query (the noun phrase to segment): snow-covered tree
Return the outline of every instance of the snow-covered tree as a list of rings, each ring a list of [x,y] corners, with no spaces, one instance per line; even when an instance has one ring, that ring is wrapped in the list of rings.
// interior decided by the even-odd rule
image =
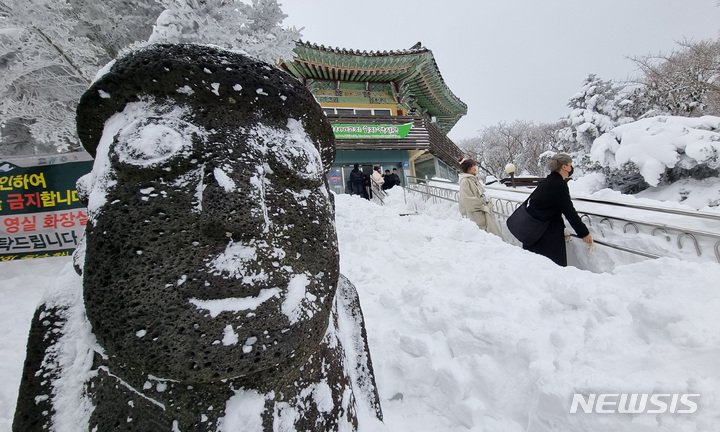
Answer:
[[[555,144],[555,132],[561,126],[557,124],[541,124],[537,125],[531,122],[517,120],[510,124],[504,122],[484,128],[479,136],[458,142],[458,146],[464,149],[469,156],[476,160],[480,169],[490,175],[501,178],[506,176],[504,169],[507,164],[511,163],[515,165],[517,170],[517,175],[542,176],[546,171],[544,165],[540,161],[543,153],[554,148]]]
[[[591,75],[584,84],[583,90],[571,100],[570,106],[573,110],[567,119],[569,125],[559,133],[564,150],[572,154],[581,170],[596,170],[604,172],[607,187],[627,193],[634,193],[650,187],[684,178],[699,179],[718,174],[717,147],[712,142],[718,136],[704,132],[711,137],[710,142],[701,145],[702,150],[694,153],[691,145],[687,154],[683,138],[677,138],[677,147],[642,137],[647,132],[634,128],[634,124],[652,126],[653,133],[672,134],[680,127],[679,135],[693,133],[689,117],[720,114],[720,40],[714,41],[691,42],[687,41],[679,43],[680,48],[669,53],[633,58],[642,75],[627,84],[635,86],[629,91],[598,79]],[[653,151],[664,152],[662,157],[639,156],[633,143],[640,140],[657,144]],[[706,126],[698,129],[712,131],[716,126]],[[622,126],[632,121],[628,128]],[[588,153],[592,145],[592,157]]]
[[[679,48],[667,54],[650,55],[632,58],[642,74],[636,81],[641,87],[635,91],[631,97],[635,100],[638,106],[655,115],[670,115],[694,117],[704,115],[720,115],[720,40],[708,40],[699,42],[685,41],[679,43]]]
[[[165,11],[161,14],[149,42],[154,43],[200,43],[217,45],[227,49],[242,51],[252,56],[272,63],[292,57],[292,51],[295,45],[294,41],[300,38],[300,33],[294,28],[285,28],[280,25],[286,17],[276,0],[252,0],[252,4],[247,4],[241,1],[215,0],[157,0],[165,7]]]
[[[99,2],[88,0],[0,0],[0,111],[1,141],[0,154],[23,154],[44,153],[51,149],[65,151],[79,147],[75,132],[75,105],[99,69],[123,50],[147,42],[189,42],[211,44],[244,51],[253,56],[272,62],[291,56],[293,41],[300,36],[297,30],[279,26],[285,16],[276,0],[253,0],[251,4],[238,0],[116,0]]]
[[[547,163],[550,157],[559,151],[557,139],[557,131],[562,127],[562,123],[542,123],[537,125],[534,125],[528,130],[527,143],[523,152],[522,165],[523,169],[531,176],[540,177],[547,175]]]
[[[77,147],[74,124],[74,110],[79,97],[93,79],[98,68],[116,56],[120,49],[138,40],[144,40],[150,35],[154,18],[161,12],[161,7],[151,2],[132,0],[109,2],[96,2],[85,0],[3,0],[0,4],[0,108],[1,115],[3,152],[38,153],[54,149],[62,151]]]
[[[635,120],[626,114],[632,102],[623,95],[624,86],[617,85],[611,80],[605,81],[592,74],[585,79],[579,92],[572,96],[568,104],[572,111],[565,119],[566,126],[558,132],[559,145],[561,150],[570,154],[579,162],[589,152],[594,140],[617,125],[626,123]]]

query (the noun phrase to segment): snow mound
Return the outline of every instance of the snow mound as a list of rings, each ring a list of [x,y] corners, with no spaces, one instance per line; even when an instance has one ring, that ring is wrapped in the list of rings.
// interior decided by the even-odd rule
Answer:
[[[604,166],[618,169],[628,162],[634,163],[647,183],[652,186],[657,186],[666,170],[678,166],[685,169],[692,169],[702,164],[714,170],[720,168],[720,117],[706,116],[695,118],[671,116],[657,116],[618,126],[597,138],[591,147],[591,158]]]

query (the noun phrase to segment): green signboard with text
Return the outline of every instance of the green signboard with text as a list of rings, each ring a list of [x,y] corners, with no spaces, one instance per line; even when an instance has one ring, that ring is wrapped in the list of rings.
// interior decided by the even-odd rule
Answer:
[[[407,124],[395,125],[354,124],[334,124],[332,127],[336,139],[402,139],[407,136],[412,126],[412,123],[405,123]]]

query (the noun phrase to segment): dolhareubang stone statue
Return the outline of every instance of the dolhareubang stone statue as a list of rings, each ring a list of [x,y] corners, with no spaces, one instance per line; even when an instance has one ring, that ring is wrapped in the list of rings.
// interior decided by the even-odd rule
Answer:
[[[109,431],[306,431],[356,430],[359,421],[375,431],[384,427],[358,297],[352,284],[340,274],[333,204],[325,177],[334,158],[334,139],[331,127],[310,92],[298,81],[274,67],[236,53],[199,45],[154,45],[131,53],[115,61],[82,97],[77,110],[78,133],[86,150],[95,157],[94,170],[78,182],[79,192],[87,201],[89,215],[83,248],[76,251],[76,268],[81,275],[82,297],[77,286],[48,298],[34,316],[13,429],[19,431],[62,429]]]

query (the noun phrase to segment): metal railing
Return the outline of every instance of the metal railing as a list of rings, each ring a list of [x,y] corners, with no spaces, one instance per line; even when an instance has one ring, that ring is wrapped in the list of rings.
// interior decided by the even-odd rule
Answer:
[[[440,200],[458,202],[458,190],[452,187],[459,188],[458,184],[447,180],[440,180],[436,179],[431,181],[427,177],[421,178],[410,176],[406,176],[406,182],[405,189],[414,192],[424,195],[427,199],[431,199],[435,204]],[[433,185],[430,183],[442,184],[446,186],[444,187]]]
[[[714,252],[716,262],[720,262],[720,216],[712,213],[630,203],[574,197],[575,207],[584,222],[593,233],[594,241],[599,245],[649,258],[659,258],[663,256],[678,256],[667,247],[674,243],[678,252],[690,241],[697,257],[707,258],[710,253]],[[409,177],[405,189],[412,193],[422,194],[424,200],[436,203],[442,201],[458,202],[458,184],[445,180]],[[513,189],[496,186],[486,186],[486,193],[491,199],[500,222],[508,217],[532,192],[528,189]],[[663,236],[668,244],[651,251],[643,250],[622,243],[635,243],[630,236],[638,234],[646,234],[652,237]]]

